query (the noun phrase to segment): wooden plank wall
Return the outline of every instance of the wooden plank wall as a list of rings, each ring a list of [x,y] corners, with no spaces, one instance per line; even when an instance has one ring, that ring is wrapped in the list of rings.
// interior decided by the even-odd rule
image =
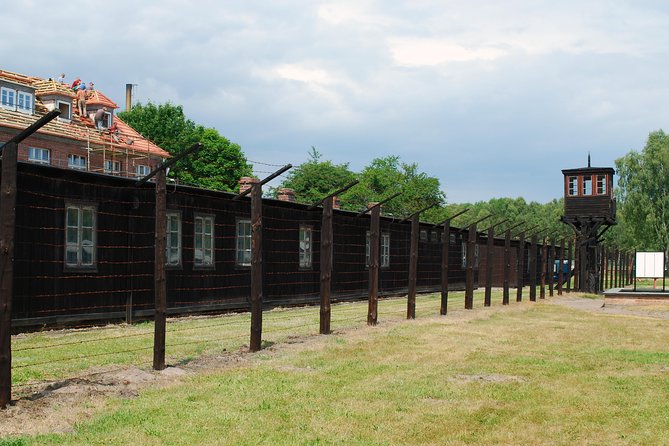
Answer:
[[[14,319],[21,325],[53,325],[91,320],[117,320],[132,317],[151,317],[154,306],[153,279],[155,194],[153,183],[137,189],[133,180],[24,163],[20,163],[18,177]],[[180,213],[182,223],[182,264],[167,269],[167,313],[231,309],[249,309],[250,269],[235,265],[236,223],[238,219],[250,219],[250,199],[233,201],[230,194],[167,184],[167,210]],[[319,282],[321,208],[308,211],[305,205],[264,199],[263,208],[264,301],[266,306],[314,303],[319,301]],[[365,298],[368,288],[368,273],[365,263],[366,234],[369,229],[369,216],[358,217],[353,213],[334,210],[333,235],[334,233],[332,300]],[[68,202],[92,204],[97,208],[97,266],[89,271],[68,271],[64,269],[65,207]],[[392,218],[381,218],[381,233],[390,234],[390,265],[380,269],[380,296],[407,293],[411,225]],[[421,228],[427,236],[419,240],[417,288],[420,292],[440,290],[441,241],[443,229],[422,223]],[[215,266],[197,269],[193,260],[194,218],[197,214],[212,215],[215,220]],[[463,234],[454,229],[454,239],[449,251],[450,289],[464,289],[465,274],[461,264]],[[299,269],[299,225],[312,227],[312,268]]]

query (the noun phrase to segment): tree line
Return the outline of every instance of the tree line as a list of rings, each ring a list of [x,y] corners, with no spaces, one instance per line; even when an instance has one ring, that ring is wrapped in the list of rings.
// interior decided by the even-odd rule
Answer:
[[[275,197],[279,188],[294,189],[297,202],[310,204],[357,179],[360,183],[340,196],[342,209],[356,211],[363,210],[368,203],[381,201],[397,192],[402,194],[384,205],[382,214],[403,218],[430,205],[436,205],[421,215],[423,221],[438,223],[464,209],[470,210],[452,222],[454,226],[464,226],[489,214],[495,215],[488,225],[508,218],[511,222],[524,222],[524,228],[533,227],[555,237],[572,236],[571,230],[560,221],[564,209],[563,198],[555,199],[547,203],[528,202],[523,198],[499,198],[471,203],[448,203],[438,179],[421,171],[416,163],[404,162],[399,156],[388,156],[374,159],[358,173],[351,170],[348,163],[336,164],[327,159],[313,146],[308,153],[308,160],[292,169],[278,187],[268,189],[268,196]],[[632,150],[615,162],[619,179],[615,192],[617,203],[617,225],[606,233],[605,243],[629,250],[667,250],[669,246],[669,136],[661,130],[650,133],[644,148],[639,152]],[[180,183],[216,190],[237,192],[239,177],[252,175],[253,168],[240,147],[219,134],[217,130],[199,125],[186,117],[181,106],[169,103],[156,104],[150,103],[143,105],[138,103],[128,112],[119,112],[119,117],[145,136],[172,154],[176,154],[198,141],[204,145],[197,157],[185,158],[175,165],[169,176]]]

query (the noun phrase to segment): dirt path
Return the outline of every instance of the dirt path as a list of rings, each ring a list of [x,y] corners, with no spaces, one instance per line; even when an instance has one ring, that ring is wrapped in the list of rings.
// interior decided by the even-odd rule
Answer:
[[[620,315],[642,317],[669,320],[669,302],[663,302],[655,300],[650,301],[646,300],[622,299],[584,298],[577,294],[550,298],[551,303],[579,310],[597,314]]]

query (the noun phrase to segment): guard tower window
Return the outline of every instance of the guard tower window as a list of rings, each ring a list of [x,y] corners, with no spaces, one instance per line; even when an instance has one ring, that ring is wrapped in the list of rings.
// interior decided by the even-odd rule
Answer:
[[[592,189],[592,178],[590,177],[583,177],[582,195],[592,195],[593,190]]]
[[[606,176],[604,175],[598,175],[597,177],[596,190],[598,195],[603,195],[607,194],[607,189]]]
[[[578,177],[574,176],[570,176],[568,179],[568,195],[571,196],[576,196],[578,193]]]

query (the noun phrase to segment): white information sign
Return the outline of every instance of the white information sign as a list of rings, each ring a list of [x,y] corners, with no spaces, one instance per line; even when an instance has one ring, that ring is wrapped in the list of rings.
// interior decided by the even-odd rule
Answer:
[[[660,278],[664,277],[664,252],[636,252],[636,278]]]

